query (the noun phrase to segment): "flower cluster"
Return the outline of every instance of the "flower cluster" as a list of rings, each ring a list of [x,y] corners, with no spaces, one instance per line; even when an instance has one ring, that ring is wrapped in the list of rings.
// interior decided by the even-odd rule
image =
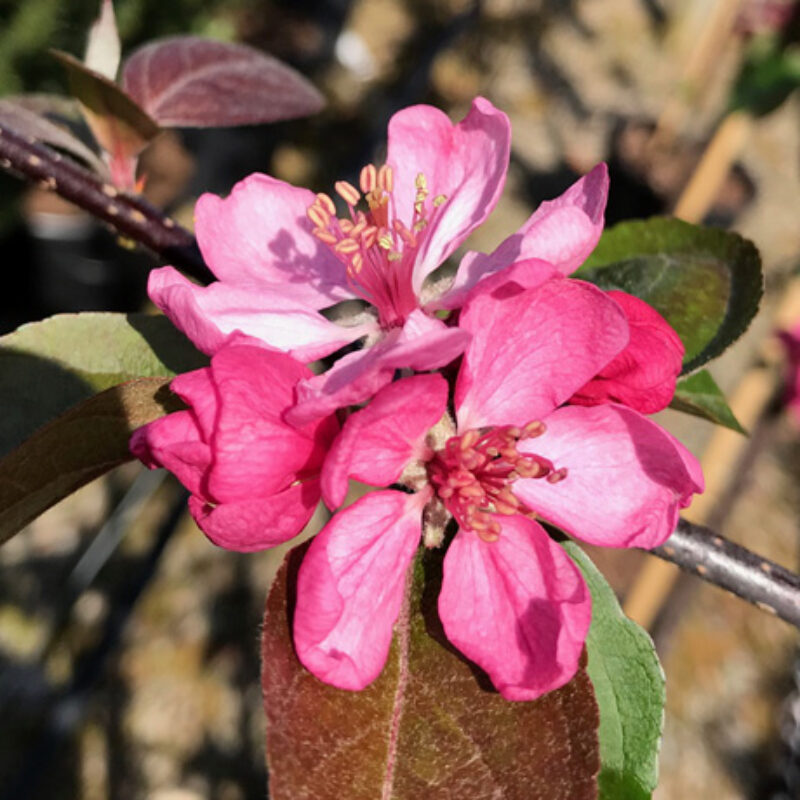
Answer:
[[[591,619],[590,595],[578,569],[537,520],[544,519],[583,541],[613,547],[654,547],[670,536],[679,512],[704,485],[697,461],[682,445],[645,416],[669,404],[683,357],[682,343],[663,319],[642,300],[567,277],[584,261],[601,235],[608,180],[601,164],[555,200],[542,204],[523,226],[489,254],[467,252],[449,278],[439,268],[490,213],[502,190],[509,158],[510,126],[504,114],[479,97],[464,120],[454,125],[434,107],[418,106],[399,112],[390,122],[386,165],[364,167],[357,183],[336,182],[338,201],[258,174],[240,183],[227,199],[204,195],[196,209],[198,243],[218,282],[197,287],[168,266],[151,274],[152,300],[212,359],[208,368],[176,378],[172,386],[190,407],[137,431],[131,448],[147,465],[169,467],[191,491],[190,511],[213,542],[237,550],[265,548],[300,533],[321,496],[334,515],[312,542],[300,570],[293,636],[300,661],[319,678],[337,687],[360,690],[378,676],[386,659],[412,560],[420,544],[446,548],[438,613],[450,642],[486,671],[504,698],[532,699],[566,683],[575,673]],[[334,354],[348,344],[352,346],[322,374],[312,374],[304,364]],[[378,489],[345,506],[351,478]]]

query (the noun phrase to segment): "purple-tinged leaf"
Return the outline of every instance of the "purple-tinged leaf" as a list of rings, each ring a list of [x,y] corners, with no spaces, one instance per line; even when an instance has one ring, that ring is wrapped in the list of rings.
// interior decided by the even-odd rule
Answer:
[[[0,98],[0,123],[7,126],[16,133],[24,137],[59,149],[83,161],[94,170],[104,176],[108,174],[108,168],[97,155],[75,136],[65,129],[25,107],[14,100]]]
[[[86,66],[69,54],[58,51],[51,51],[67,70],[71,92],[78,100],[88,124],[99,144],[107,154],[112,176],[116,184],[126,189],[132,187],[137,156],[159,132],[158,124],[111,80]]]
[[[162,127],[218,127],[259,124],[305,116],[319,111],[324,105],[323,98],[314,86],[296,71],[274,58],[248,46],[189,36],[179,36],[160,40],[142,47],[127,59],[123,69],[122,84],[125,90]]]
[[[140,378],[109,389],[75,406],[38,431],[0,461],[0,544],[5,541],[59,500],[113,468],[133,458],[128,449],[128,441],[133,430],[169,412],[182,407],[180,401],[166,389],[169,378]]]
[[[588,800],[596,797],[599,765],[598,708],[583,657],[581,669],[568,685],[533,702],[508,702],[493,690],[485,675],[448,645],[435,610],[442,553],[431,550],[416,559],[412,583],[398,621],[387,664],[377,680],[361,692],[338,690],[319,681],[298,663],[290,635],[298,568],[305,548],[297,548],[289,554],[268,596],[263,632],[262,683],[267,721],[267,753],[271,800],[341,800],[449,800],[503,798],[510,800]]]
[[[90,28],[84,60],[84,64],[90,69],[112,80],[116,79],[121,56],[121,45],[117,27],[115,14],[112,0],[102,0],[100,14]]]
[[[60,122],[61,120],[72,123],[78,123],[82,121],[82,117],[78,103],[73,98],[60,95],[45,93],[28,93],[24,94],[5,96],[3,99],[38,115],[45,115],[53,121]]]

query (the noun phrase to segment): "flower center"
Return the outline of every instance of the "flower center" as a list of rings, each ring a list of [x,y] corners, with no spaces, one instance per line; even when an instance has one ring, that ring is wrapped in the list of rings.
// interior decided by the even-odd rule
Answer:
[[[427,464],[428,476],[438,495],[462,527],[473,530],[485,541],[496,541],[501,529],[500,524],[492,518],[493,514],[511,515],[518,514],[528,515],[532,513],[511,491],[510,486],[517,478],[543,478],[553,484],[565,478],[568,471],[564,468],[558,469],[547,459],[537,455],[520,453],[516,446],[520,440],[539,437],[546,429],[543,422],[533,421],[521,428],[510,426],[493,428],[484,433],[473,429],[462,435],[450,438]]]
[[[426,234],[426,229],[446,199],[445,195],[437,195],[430,201],[426,177],[421,173],[417,175],[412,220],[407,224],[395,217],[392,199],[394,188],[393,170],[388,164],[377,168],[370,164],[362,169],[360,175],[360,191],[347,181],[337,181],[335,191],[347,205],[349,216],[336,217],[336,207],[330,196],[321,192],[306,213],[314,225],[313,233],[317,239],[327,245],[345,266],[348,282],[357,295],[371,304],[378,310],[380,324],[386,329],[402,325],[406,318],[418,305],[412,284],[412,274],[417,252]]]

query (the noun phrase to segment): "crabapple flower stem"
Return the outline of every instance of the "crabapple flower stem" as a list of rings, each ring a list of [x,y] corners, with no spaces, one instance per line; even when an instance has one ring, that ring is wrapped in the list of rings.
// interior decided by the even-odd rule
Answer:
[[[122,236],[135,241],[171,263],[190,276],[207,283],[214,279],[204,262],[192,233],[176,223],[141,198],[120,191],[94,174],[51,149],[16,133],[8,127],[0,125],[0,167],[13,174],[55,192],[117,230]]]
[[[800,628],[800,576],[736,544],[725,539],[706,527],[690,523],[681,518],[674,532],[666,542],[650,552],[715,585],[726,590]]]

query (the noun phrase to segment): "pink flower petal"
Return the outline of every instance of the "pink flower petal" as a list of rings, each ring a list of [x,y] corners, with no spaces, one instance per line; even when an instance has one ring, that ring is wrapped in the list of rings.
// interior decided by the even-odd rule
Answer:
[[[545,416],[594,376],[625,347],[628,340],[628,326],[622,310],[600,290],[588,283],[557,277],[533,289],[508,293],[501,287],[490,293],[477,291],[461,314],[460,326],[471,332],[473,337],[466,351],[456,386],[455,401],[460,431],[495,425],[522,425]]]
[[[505,181],[510,149],[510,124],[506,115],[483,98],[476,98],[467,116],[454,126],[444,113],[430,106],[413,106],[396,113],[389,122],[387,163],[394,169],[394,216],[408,227],[412,226],[413,208],[417,192],[416,181],[419,174],[425,175],[430,198],[443,194],[447,201],[435,210],[432,220],[424,233],[414,267],[413,287],[418,296],[425,277],[442,263],[488,215],[497,203]]]
[[[253,174],[236,185],[225,200],[212,194],[201,195],[195,209],[195,229],[199,245],[206,262],[217,277],[229,285],[257,285],[261,283],[286,285],[311,308],[317,309],[332,305],[339,300],[353,296],[347,287],[343,266],[328,248],[322,245],[312,234],[312,225],[306,215],[307,208],[315,201],[315,195],[309,190],[295,187],[264,174]]]
[[[499,539],[488,544],[470,530],[459,530],[445,555],[443,583],[438,603],[439,613],[447,637],[462,653],[486,671],[497,689],[507,700],[532,700],[569,682],[576,672],[591,619],[591,597],[578,569],[565,553],[536,522],[521,516],[495,516],[503,527]]]
[[[421,371],[435,369],[448,363],[462,353],[471,335],[466,330],[450,327],[416,309],[410,316],[402,329],[395,329],[372,347],[350,353],[339,359],[327,372],[301,382],[298,387],[297,404],[285,417],[292,424],[301,425],[333,412],[338,408],[361,403],[373,396],[393,379],[395,370],[405,368]]]
[[[570,399],[572,404],[591,405],[612,401],[619,402],[645,414],[655,413],[666,407],[673,398],[677,379],[681,371],[684,347],[678,335],[657,311],[640,299],[619,291],[609,291],[609,295],[623,308],[630,327],[630,340],[626,348]]]
[[[308,369],[284,354],[251,346],[233,346],[221,350],[212,360],[213,379],[220,399],[220,404],[212,440],[214,459],[208,474],[208,494],[221,504],[273,494],[284,489],[297,478],[317,473],[321,467],[326,450],[337,429],[335,420],[328,418],[297,429],[285,423],[282,415],[293,405],[297,381],[312,374]]]
[[[134,431],[129,444],[130,452],[151,469],[163,467],[172,472],[192,494],[202,494],[204,490],[204,480],[205,472],[211,460],[211,452],[207,444],[201,440],[200,433],[194,416],[188,411],[178,411],[161,418]]]
[[[421,533],[421,512],[428,495],[411,495],[389,490],[371,493],[337,514],[314,540],[305,556],[298,575],[297,604],[294,616],[294,642],[300,662],[321,680],[342,689],[359,690],[371,683],[382,670],[390,647],[393,627],[402,606],[408,569],[417,547]]]
[[[556,199],[543,202],[521,228],[514,234],[506,239],[489,255],[476,252],[467,253],[461,263],[451,291],[454,296],[475,285],[487,275],[503,269],[510,264],[524,259],[537,258],[551,263],[564,275],[571,274],[584,262],[599,240],[603,228],[608,189],[608,172],[605,164],[599,164]]]
[[[214,544],[229,550],[248,552],[266,549],[285,542],[300,533],[312,516],[320,497],[319,480],[310,480],[290,487],[276,494],[237,501],[216,506],[205,503],[200,497],[192,496],[189,500],[189,509],[198,525]]]
[[[322,474],[322,495],[329,508],[337,508],[344,502],[350,478],[375,486],[387,486],[398,479],[409,462],[426,456],[428,449],[425,440],[426,433],[440,420],[446,409],[449,386],[439,374],[426,374],[402,379],[383,388],[367,406],[349,417],[326,458]]]
[[[534,453],[552,461],[555,467],[567,469],[566,477],[553,485],[542,479],[519,479],[511,485],[514,494],[542,517],[582,540],[603,546],[652,548],[662,543],[674,530],[680,508],[688,504],[692,495],[703,491],[702,475],[697,460],[670,435],[653,422],[624,406],[602,405],[591,407],[569,406],[556,410],[544,420],[547,430],[543,436],[519,442],[518,449],[522,452]]]
[[[171,267],[151,271],[147,290],[153,302],[204,352],[213,354],[226,343],[230,334],[237,331],[277,349],[288,352],[300,361],[311,361],[329,354],[376,329],[375,322],[345,328],[330,321],[291,295],[291,286],[286,290],[276,285],[217,282],[205,288],[192,283]]]
[[[476,286],[459,288],[451,287],[425,307],[432,309],[456,309],[469,302],[472,296],[481,293],[493,293],[506,284],[515,285],[514,294],[521,289],[529,289],[537,287],[552,278],[562,275],[553,265],[539,259],[526,259],[510,265],[501,270],[488,274],[478,282]],[[513,291],[507,288],[507,292]]]

